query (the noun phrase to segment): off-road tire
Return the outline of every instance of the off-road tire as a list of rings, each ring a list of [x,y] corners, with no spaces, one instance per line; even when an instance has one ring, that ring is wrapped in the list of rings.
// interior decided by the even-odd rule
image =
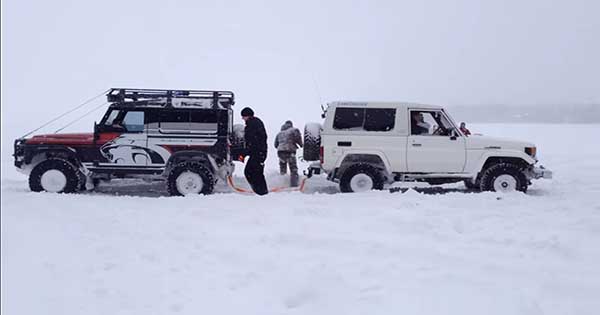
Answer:
[[[522,168],[517,165],[509,163],[499,163],[489,167],[482,173],[480,181],[480,191],[495,191],[494,186],[494,182],[499,176],[504,175],[509,175],[513,177],[516,181],[516,191],[526,192],[528,187],[528,181],[525,175],[522,170]]]
[[[303,160],[308,161],[320,161],[320,153],[321,137],[320,132],[322,128],[321,124],[317,123],[309,123],[305,125],[304,132],[304,137],[303,156]]]
[[[351,181],[354,176],[361,173],[366,175],[370,177],[373,182],[373,190],[382,190],[384,185],[384,177],[380,170],[371,165],[367,164],[356,164],[347,168],[344,172],[340,178],[340,190],[345,193],[354,192],[351,187]]]
[[[472,190],[480,190],[480,181],[479,179],[475,182],[469,179],[470,180],[464,180],[463,182],[466,188]]]
[[[32,191],[37,192],[44,191],[41,181],[42,175],[49,170],[58,170],[65,176],[66,180],[65,187],[58,193],[72,193],[77,192],[80,185],[80,180],[77,169],[73,164],[66,160],[58,158],[52,158],[41,162],[34,167],[31,172],[29,178],[29,186]]]
[[[167,183],[167,187],[168,193],[172,196],[182,196],[183,194],[178,191],[176,181],[179,175],[185,171],[189,171],[193,172],[197,174],[202,178],[203,182],[203,189],[198,193],[206,195],[211,194],[213,191],[215,181],[212,173],[209,168],[197,162],[186,161],[188,162],[182,162],[174,166],[171,170],[168,176]]]

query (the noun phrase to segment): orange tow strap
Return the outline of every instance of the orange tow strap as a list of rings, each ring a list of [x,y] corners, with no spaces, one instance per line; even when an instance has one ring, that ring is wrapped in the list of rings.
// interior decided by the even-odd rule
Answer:
[[[269,190],[269,192],[294,191],[298,191],[303,192],[305,187],[305,183],[307,179],[307,177],[303,178],[299,187],[276,187]],[[236,192],[246,194],[253,194],[255,193],[251,190],[246,189],[235,186],[232,176],[228,176],[227,178],[227,182],[232,189]]]

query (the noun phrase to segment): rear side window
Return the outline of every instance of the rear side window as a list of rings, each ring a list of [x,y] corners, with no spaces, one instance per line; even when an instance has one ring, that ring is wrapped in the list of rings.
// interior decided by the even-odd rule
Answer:
[[[217,111],[213,110],[195,110],[191,112],[191,117],[190,126],[191,132],[206,133],[211,132],[217,132],[218,124],[218,116]]]
[[[161,113],[160,118],[160,122],[159,127],[162,132],[189,132],[190,116],[189,111],[166,110]]]
[[[340,130],[362,130],[364,122],[365,110],[364,108],[343,108],[339,107],[341,108],[336,108],[334,119],[333,128]]]
[[[366,114],[365,118],[364,129],[368,131],[389,131],[393,129],[395,125],[396,109],[366,109]]]
[[[338,130],[375,131],[383,132],[392,130],[395,125],[396,110],[392,108],[337,108],[335,114],[334,119],[333,128]]]

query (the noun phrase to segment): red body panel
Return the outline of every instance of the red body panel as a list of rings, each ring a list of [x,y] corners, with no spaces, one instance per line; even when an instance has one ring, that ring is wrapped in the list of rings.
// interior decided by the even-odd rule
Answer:
[[[26,144],[35,144],[39,145],[46,144],[55,145],[78,146],[92,146],[94,143],[93,137],[93,133],[73,133],[69,134],[55,134],[37,135],[27,140]],[[100,133],[99,137],[96,141],[96,145],[101,145],[118,137],[121,134],[117,132],[108,132],[106,133]]]

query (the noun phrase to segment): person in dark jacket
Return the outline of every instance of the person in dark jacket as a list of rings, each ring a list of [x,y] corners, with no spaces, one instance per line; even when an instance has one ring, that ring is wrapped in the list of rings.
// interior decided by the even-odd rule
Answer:
[[[274,145],[278,152],[280,171],[281,176],[287,173],[288,164],[290,171],[290,185],[294,187],[298,186],[298,170],[296,158],[296,151],[298,148],[303,146],[301,133],[298,129],[293,127],[293,123],[288,120],[282,125],[281,130],[276,136]]]
[[[268,189],[264,175],[264,165],[267,155],[267,134],[263,123],[259,118],[255,117],[252,109],[248,107],[241,110],[242,119],[244,120],[246,125],[244,131],[244,135],[246,147],[246,153],[249,157],[244,172],[246,178],[255,193],[259,195],[264,195],[268,193]]]

